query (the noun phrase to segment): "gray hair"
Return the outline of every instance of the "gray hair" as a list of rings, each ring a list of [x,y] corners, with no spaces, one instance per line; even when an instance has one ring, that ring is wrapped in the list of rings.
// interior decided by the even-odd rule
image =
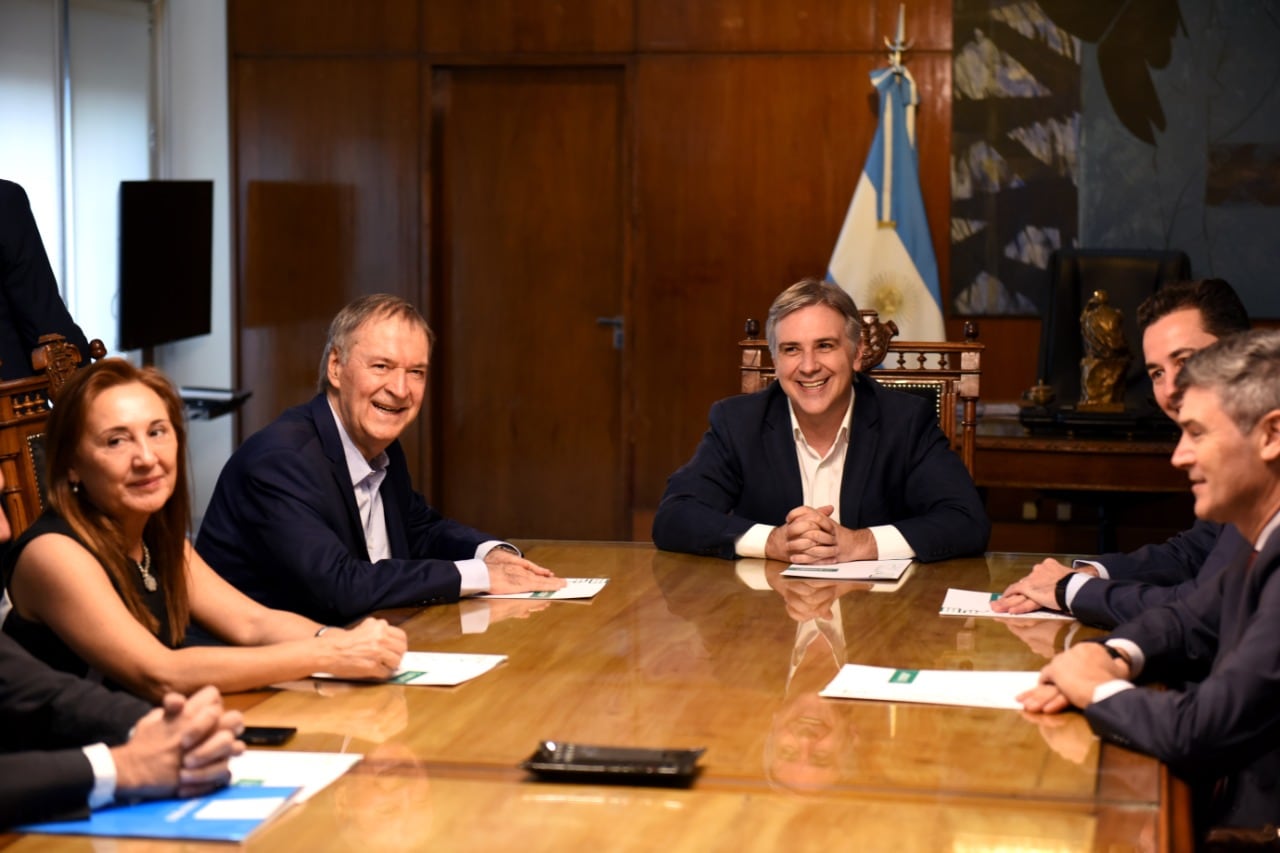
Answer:
[[[1225,412],[1243,433],[1249,433],[1267,413],[1280,408],[1280,330],[1262,329],[1230,335],[1197,352],[1184,364],[1175,381],[1176,393],[1193,387],[1216,391]]]
[[[771,356],[777,358],[777,324],[784,318],[795,311],[814,305],[825,305],[834,309],[845,318],[845,335],[856,350],[861,341],[861,322],[858,309],[851,295],[834,283],[813,278],[806,278],[786,288],[773,302],[768,313],[766,323],[766,336]]]
[[[423,330],[428,342],[428,355],[435,341],[435,335],[419,311],[412,304],[400,297],[389,294],[379,293],[360,297],[341,309],[331,323],[319,366],[318,389],[321,394],[333,390],[328,378],[328,365],[331,353],[337,351],[341,364],[346,364],[350,351],[352,337],[363,324],[372,319],[400,319]]]

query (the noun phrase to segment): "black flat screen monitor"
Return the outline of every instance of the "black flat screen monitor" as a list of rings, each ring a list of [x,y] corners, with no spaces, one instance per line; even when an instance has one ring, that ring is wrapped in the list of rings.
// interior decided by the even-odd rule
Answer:
[[[156,180],[121,182],[119,212],[119,349],[129,351],[211,333],[213,181]]]

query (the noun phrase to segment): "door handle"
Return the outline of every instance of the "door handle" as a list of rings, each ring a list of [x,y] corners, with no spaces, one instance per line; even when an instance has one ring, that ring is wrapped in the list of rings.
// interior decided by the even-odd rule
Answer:
[[[613,331],[613,349],[621,351],[623,348],[625,338],[624,325],[624,318],[621,314],[609,317],[597,317],[595,322],[599,326],[608,327],[612,327]]]

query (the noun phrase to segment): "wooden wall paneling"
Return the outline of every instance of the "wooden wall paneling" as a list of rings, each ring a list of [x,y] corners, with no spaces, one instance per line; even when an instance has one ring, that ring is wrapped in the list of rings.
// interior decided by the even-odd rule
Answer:
[[[239,417],[242,437],[268,423],[286,407],[308,400],[315,391],[319,359],[330,319],[343,304],[364,293],[393,292],[415,300],[420,292],[418,155],[419,125],[418,66],[414,60],[328,59],[240,60],[231,63],[233,96],[237,111],[235,130],[236,193],[240,215],[238,223],[238,385],[254,392]],[[412,458],[417,458],[418,432],[411,430],[403,439]]]
[[[433,74],[433,289],[441,337],[432,369],[439,406],[435,445],[438,487],[432,501],[450,515],[498,535],[593,539],[625,538],[627,532],[622,449],[622,351],[614,348],[613,330],[596,319],[622,315],[625,280],[625,71],[623,67],[436,68]]]
[[[849,51],[884,53],[883,37],[894,37],[899,0],[792,0],[785,2],[767,0],[647,0],[636,7],[637,46],[642,51],[789,51],[806,53]],[[951,0],[917,0],[906,5],[907,40],[914,43],[917,50],[949,50],[951,41]]]
[[[428,0],[264,0],[228,0],[227,14],[228,36],[232,54],[310,54],[411,52],[418,49],[419,19],[419,3]]]
[[[633,48],[633,0],[423,0],[422,41],[424,52],[435,54],[626,52]]]
[[[645,56],[637,62],[637,188],[635,388],[636,478],[633,505],[638,511],[655,506],[669,473],[688,458],[705,427],[708,408],[714,400],[738,392],[736,344],[747,316],[763,321],[769,303],[783,287],[806,275],[823,275],[877,125],[878,102],[868,76],[884,59],[874,54],[829,54],[818,56]],[[925,182],[924,191],[936,247],[945,252],[949,187],[945,179]],[[945,127],[921,131],[922,159],[946,161],[950,142]],[[945,79],[950,60],[936,54],[916,58],[930,87]],[[921,122],[938,122],[936,109],[922,112]]]

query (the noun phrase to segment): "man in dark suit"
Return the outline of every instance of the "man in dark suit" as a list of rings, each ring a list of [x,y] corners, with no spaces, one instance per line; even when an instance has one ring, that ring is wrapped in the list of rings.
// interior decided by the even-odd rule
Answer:
[[[1190,595],[1200,584],[1214,578],[1234,552],[1239,533],[1212,521],[1197,520],[1193,527],[1160,544],[1149,545],[1129,554],[1103,554],[1095,560],[1077,560],[1071,568],[1052,558],[1036,564],[1029,575],[1009,586],[992,609],[1020,614],[1044,607],[1069,612],[1084,623],[1110,629],[1152,607]],[[1174,383],[1183,363],[1195,352],[1231,334],[1249,330],[1249,320],[1243,304],[1228,283],[1217,278],[1167,284],[1138,306],[1138,323],[1143,332],[1143,350],[1156,401],[1169,418],[1177,420],[1177,399]]]
[[[72,319],[63,303],[26,194],[21,185],[0,179],[0,381],[32,376],[30,355],[42,334],[59,333],[78,348],[82,360],[88,357],[89,348],[83,332]]]
[[[376,609],[457,601],[461,595],[556,589],[565,583],[546,569],[523,558],[513,546],[442,516],[414,491],[398,437],[418,415],[424,392],[432,334],[415,307],[397,297],[381,294],[358,298],[335,316],[320,364],[320,393],[308,403],[289,410],[240,446],[222,471],[196,543],[200,555],[229,582],[267,607],[294,611],[321,622],[343,624]]]
[[[991,527],[971,477],[938,426],[936,414],[923,399],[884,388],[859,370],[862,351],[858,311],[850,295],[833,284],[808,278],[786,289],[771,305],[765,328],[778,380],[763,392],[721,400],[712,407],[709,428],[691,460],[672,475],[653,522],[653,539],[658,548],[726,558],[765,557],[799,564],[911,557],[927,562],[984,550]]]
[[[165,697],[163,708],[154,708],[136,698],[54,670],[32,657],[6,635],[0,634],[0,831],[17,823],[83,815],[88,808],[107,804],[115,798],[194,796],[227,783],[227,760],[244,749],[235,736],[243,729],[239,711],[223,713],[220,695],[212,686],[188,698],[175,693]],[[0,507],[0,544],[9,539],[9,525]]]
[[[1028,711],[1057,712],[1071,705],[1081,708],[1099,736],[1160,758],[1194,787],[1200,826],[1254,827],[1280,823],[1280,658],[1280,458],[1280,331],[1270,330],[1231,335],[1187,360],[1176,382],[1183,395],[1178,420],[1183,433],[1172,460],[1191,479],[1197,517],[1233,526],[1240,534],[1224,569],[1187,597],[1149,611],[1122,625],[1102,643],[1081,643],[1058,655],[1042,670],[1040,686],[1019,697]],[[1195,682],[1179,689],[1134,688],[1136,680],[1181,684],[1189,679]]]

